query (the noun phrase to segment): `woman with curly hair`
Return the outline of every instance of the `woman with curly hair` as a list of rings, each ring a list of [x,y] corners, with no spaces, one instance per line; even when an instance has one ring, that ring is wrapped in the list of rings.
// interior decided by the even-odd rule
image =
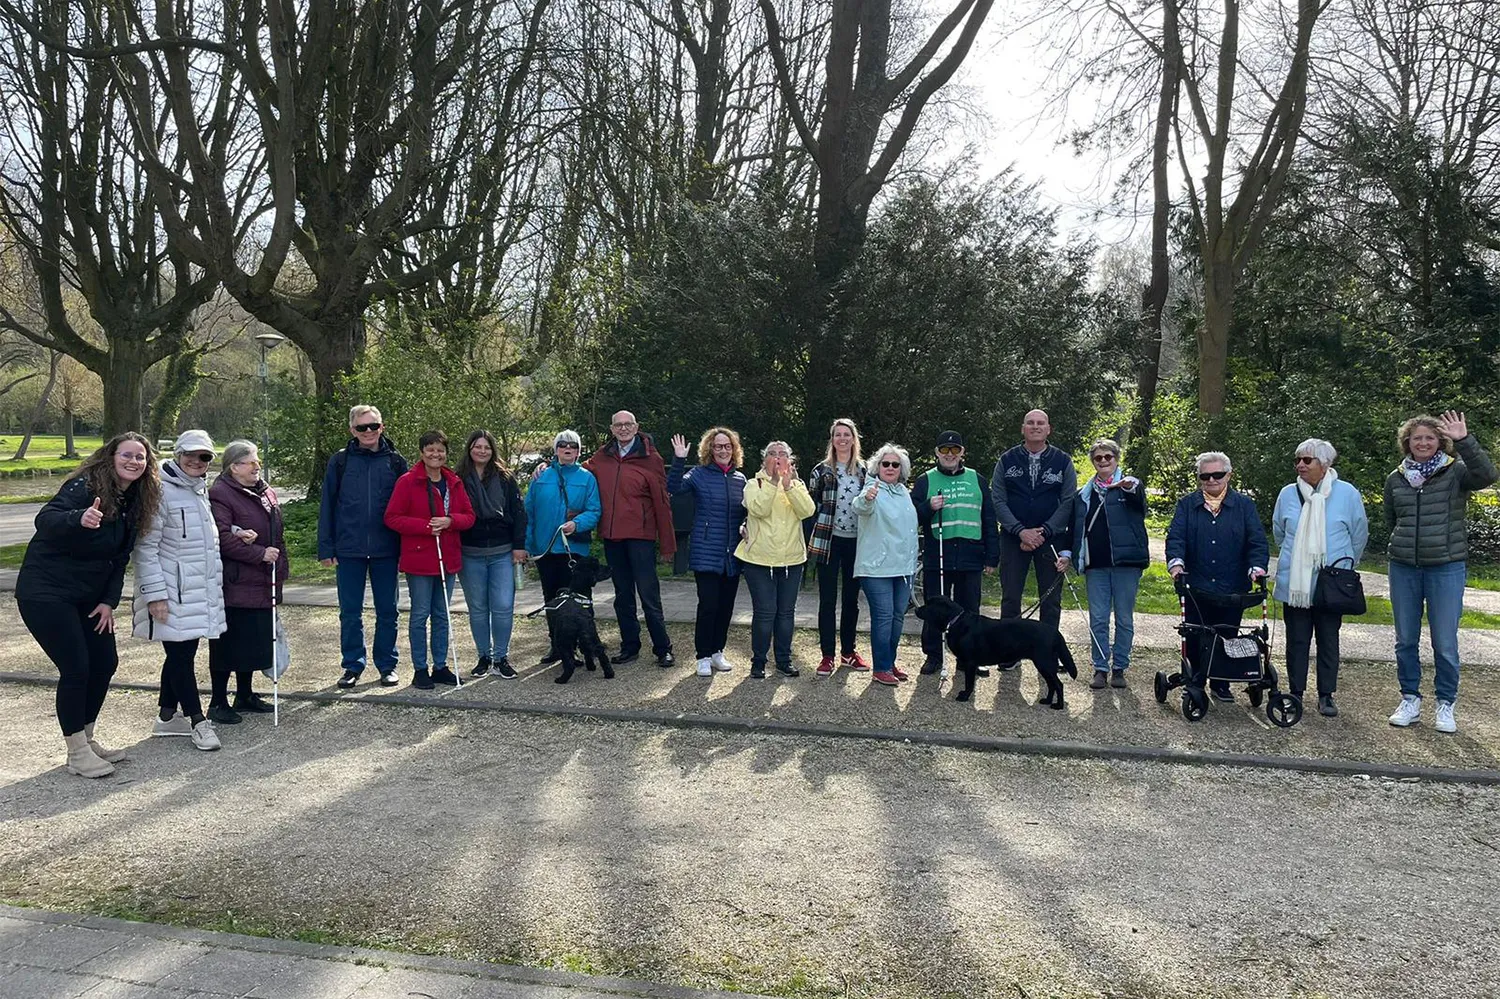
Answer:
[[[153,523],[160,500],[159,474],[149,441],[133,431],[112,438],[78,467],[35,518],[36,533],[26,550],[16,587],[17,606],[24,624],[61,674],[56,691],[56,712],[67,749],[67,771],[89,778],[108,776],[125,753],[107,749],[94,739],[94,728],[117,664],[114,611],[121,597],[125,571],[141,525]]]
[[[674,459],[668,473],[668,491],[673,494],[691,492],[695,500],[693,523],[690,538],[689,565],[694,573],[698,597],[695,627],[696,674],[705,678],[733,668],[723,652],[740,580],[740,565],[733,554],[746,513],[743,502],[746,480],[741,470],[743,454],[740,436],[731,428],[715,426],[704,433],[697,448],[698,466],[685,470],[689,444],[681,434],[673,436]]]

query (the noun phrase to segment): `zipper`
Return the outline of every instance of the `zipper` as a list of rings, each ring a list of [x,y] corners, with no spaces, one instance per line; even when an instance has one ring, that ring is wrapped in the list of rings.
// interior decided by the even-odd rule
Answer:
[[[180,508],[179,511],[181,522],[181,536],[184,540],[188,537],[187,533],[185,515],[185,509]]]

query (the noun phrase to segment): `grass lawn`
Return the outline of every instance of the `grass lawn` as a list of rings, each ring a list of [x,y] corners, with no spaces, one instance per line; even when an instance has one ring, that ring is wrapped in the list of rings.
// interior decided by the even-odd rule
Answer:
[[[81,457],[75,459],[63,458],[64,448],[64,438],[60,435],[37,435],[33,437],[24,460],[17,461],[13,457],[25,435],[18,433],[0,437],[0,476],[17,471],[38,471],[67,472],[77,467],[81,459],[99,448],[103,442],[100,437],[74,436],[76,453]]]
[[[0,496],[0,505],[15,504],[44,503],[52,499],[56,492],[52,493],[38,493],[22,495],[12,495]]]

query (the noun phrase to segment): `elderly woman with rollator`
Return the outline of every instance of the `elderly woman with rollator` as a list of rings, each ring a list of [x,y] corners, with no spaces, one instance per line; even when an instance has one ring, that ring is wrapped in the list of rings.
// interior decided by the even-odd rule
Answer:
[[[1339,714],[1333,696],[1337,687],[1341,611],[1318,605],[1317,584],[1319,570],[1347,560],[1351,569],[1359,564],[1368,538],[1368,522],[1360,491],[1341,479],[1332,466],[1338,454],[1330,441],[1309,438],[1296,446],[1294,466],[1297,480],[1281,489],[1272,516],[1273,535],[1280,549],[1274,595],[1283,605],[1286,641],[1286,665],[1290,692],[1300,698],[1305,694],[1312,641],[1316,635],[1317,651],[1316,675],[1319,713],[1328,718]]]
[[[1446,411],[1440,419],[1422,415],[1407,420],[1398,430],[1398,446],[1404,455],[1399,466],[1388,475],[1384,489],[1384,512],[1391,534],[1389,549],[1389,577],[1396,636],[1395,650],[1402,701],[1388,720],[1396,727],[1406,727],[1420,719],[1422,670],[1419,655],[1420,628],[1425,605],[1434,657],[1436,708],[1434,727],[1440,733],[1456,732],[1455,706],[1459,683],[1458,633],[1467,573],[1467,506],[1470,493],[1496,483],[1500,472],[1468,429],[1463,412]]]
[[[1255,504],[1247,495],[1230,488],[1231,462],[1225,453],[1214,451],[1198,455],[1194,464],[1200,488],[1178,500],[1165,542],[1168,569],[1174,580],[1184,580],[1190,588],[1204,595],[1202,600],[1189,595],[1184,606],[1187,624],[1239,628],[1243,613],[1241,601],[1224,599],[1249,592],[1256,581],[1265,577],[1269,554],[1267,541]],[[1211,681],[1210,688],[1215,700],[1232,703],[1234,696],[1226,681]],[[1189,655],[1197,678],[1207,674],[1198,643],[1189,643]]]

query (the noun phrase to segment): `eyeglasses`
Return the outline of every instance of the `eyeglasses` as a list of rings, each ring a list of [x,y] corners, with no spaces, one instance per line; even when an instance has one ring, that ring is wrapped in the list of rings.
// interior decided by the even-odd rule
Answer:
[[[147,459],[145,454],[139,454],[117,453],[118,459],[128,464],[144,464]]]
[[[725,442],[727,443],[715,443],[712,445],[712,449],[717,451],[718,450],[733,451],[733,443]]]
[[[1294,461],[1295,465],[1312,464],[1318,460],[1313,456],[1299,455],[1295,457]]]
[[[937,448],[937,453],[940,455],[950,456],[962,454],[964,450],[962,446],[952,445],[945,445]]]
[[[260,466],[260,461],[256,458],[247,458],[231,463],[235,466],[250,465]]]
[[[886,461],[882,460],[878,465],[882,468],[894,468],[899,469],[901,466],[901,462],[897,461]]]
[[[626,422],[615,422],[610,425],[614,428],[621,429],[632,427],[637,425],[636,421],[630,421]]]
[[[215,456],[209,452],[195,452],[193,453],[184,453],[183,458],[195,460],[199,462],[206,463],[211,462]]]
[[[1230,473],[1226,470],[1219,471],[1198,473],[1198,481],[1204,482],[1211,481],[1220,481]]]
[[[357,432],[366,433],[381,430],[382,424],[378,422],[353,425],[352,429]]]
[[[1115,460],[1115,456],[1108,453],[1091,455],[1091,461],[1097,464],[1108,463]]]

